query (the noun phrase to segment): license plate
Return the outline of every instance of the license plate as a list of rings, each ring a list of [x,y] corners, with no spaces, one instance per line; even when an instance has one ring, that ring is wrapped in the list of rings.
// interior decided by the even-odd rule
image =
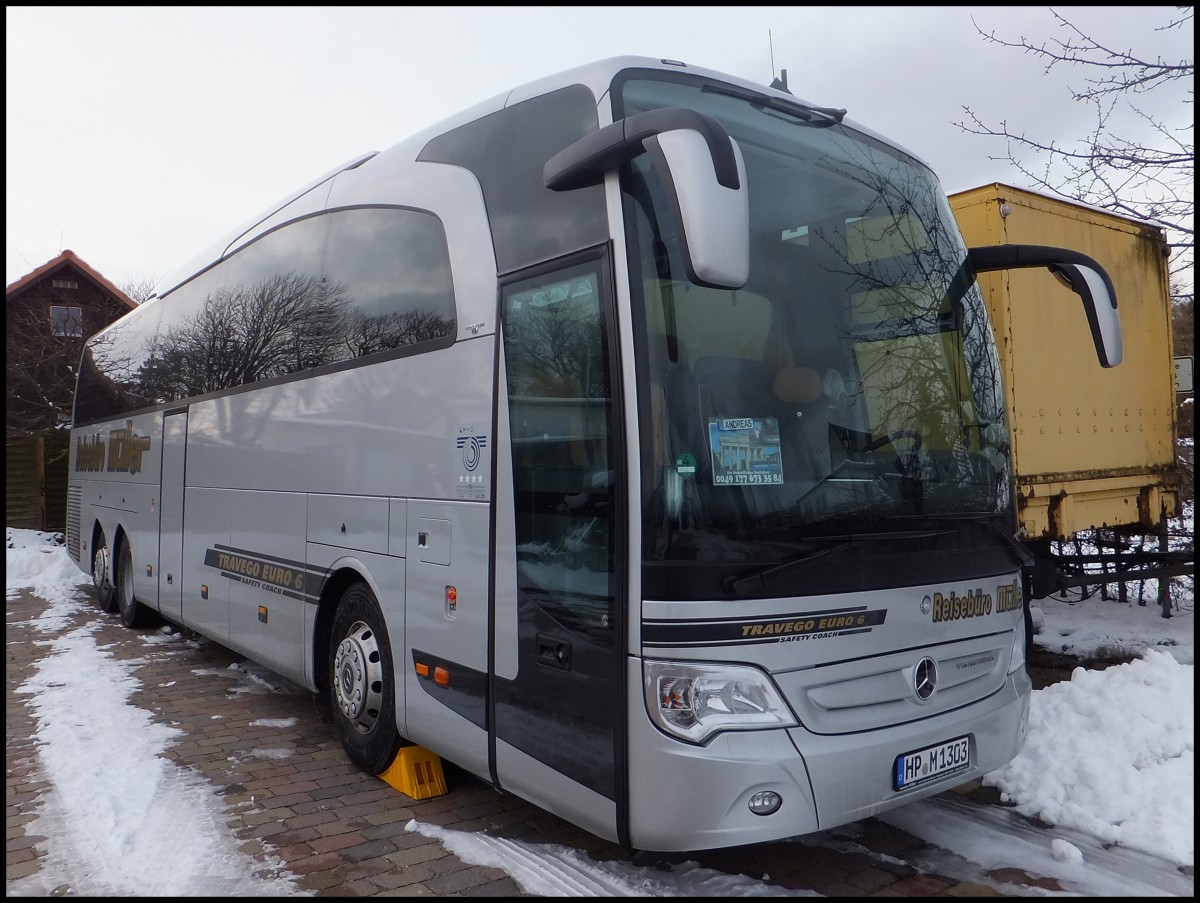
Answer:
[[[964,736],[940,744],[903,754],[897,757],[894,768],[894,787],[897,791],[910,788],[936,778],[966,769],[969,765],[969,738]]]

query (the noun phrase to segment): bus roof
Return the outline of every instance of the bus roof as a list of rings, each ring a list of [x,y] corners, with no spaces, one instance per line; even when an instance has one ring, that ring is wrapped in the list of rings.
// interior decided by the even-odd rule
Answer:
[[[720,81],[766,95],[795,100],[807,105],[817,105],[784,91],[725,73],[669,59],[628,55],[609,57],[543,77],[513,88],[454,114],[402,140],[381,153],[377,151],[364,153],[325,173],[248,220],[181,266],[157,284],[155,296],[164,296],[217,262],[265,230],[267,221],[284,208],[333,179],[340,173],[356,168],[377,155],[415,161],[426,144],[435,137],[507,107],[570,85],[582,84],[590,89],[595,97],[604,99],[615,76],[623,70],[638,69],[684,72]],[[845,120],[846,125],[893,146],[894,142],[850,120]],[[601,126],[607,124],[602,115]]]

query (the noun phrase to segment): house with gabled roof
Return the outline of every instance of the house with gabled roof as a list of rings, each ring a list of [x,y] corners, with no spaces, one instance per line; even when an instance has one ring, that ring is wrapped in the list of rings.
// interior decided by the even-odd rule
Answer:
[[[71,250],[66,250],[6,287],[6,526],[45,530],[61,529],[64,522],[69,431],[77,372],[85,339],[137,306],[133,299]]]

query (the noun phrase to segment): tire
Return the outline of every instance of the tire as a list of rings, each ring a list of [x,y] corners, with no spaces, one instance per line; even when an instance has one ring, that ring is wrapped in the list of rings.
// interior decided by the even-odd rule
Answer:
[[[348,757],[355,766],[372,775],[380,775],[393,763],[401,744],[396,721],[395,677],[391,652],[383,617],[376,599],[369,587],[360,582],[350,586],[341,597],[334,617],[328,657],[329,691],[336,731]]]
[[[94,548],[94,553],[92,559],[92,578],[96,596],[97,605],[102,612],[111,614],[118,610],[116,595],[116,588],[113,582],[112,559],[104,536],[101,532]]]
[[[149,612],[136,598],[133,588],[133,567],[131,547],[128,539],[121,539],[119,546],[117,571],[115,577],[117,606],[123,624],[129,628],[137,628],[147,625],[149,618]]]

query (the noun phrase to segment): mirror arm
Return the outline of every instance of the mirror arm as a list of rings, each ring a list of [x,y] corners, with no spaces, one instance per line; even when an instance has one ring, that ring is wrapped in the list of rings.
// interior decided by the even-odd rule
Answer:
[[[740,187],[736,160],[728,133],[715,118],[699,112],[683,108],[664,108],[639,113],[604,127],[578,140],[548,160],[543,171],[545,187],[555,191],[569,190],[594,184],[601,179],[606,171],[644,153],[644,139],[665,132],[682,129],[699,131],[707,143],[718,183],[724,187],[736,190]]]
[[[968,261],[976,272],[981,272],[1017,268],[1025,268],[1042,266],[1051,267],[1055,264],[1068,263],[1081,264],[1102,273],[1106,272],[1097,261],[1083,254],[1069,249],[1035,245],[1013,244],[968,248]]]

